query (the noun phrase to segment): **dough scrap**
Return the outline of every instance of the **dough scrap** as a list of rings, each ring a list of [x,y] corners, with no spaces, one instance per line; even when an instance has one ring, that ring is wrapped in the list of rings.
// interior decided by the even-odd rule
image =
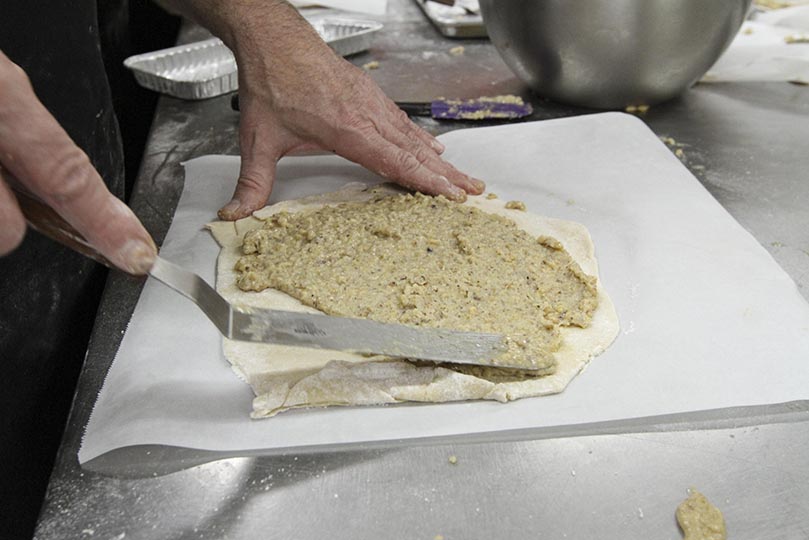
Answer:
[[[720,510],[708,501],[706,497],[695,489],[691,487],[689,496],[677,508],[675,513],[676,519],[684,535],[684,540],[726,540],[727,536],[725,520]]]
[[[561,392],[573,378],[585,368],[591,358],[603,352],[617,336],[619,326],[614,307],[599,281],[598,290],[599,306],[594,313],[591,325],[587,328],[565,327],[561,329],[564,344],[555,354],[558,367],[553,375],[510,382],[499,382],[434,365],[415,364],[379,356],[369,357],[342,352],[223,340],[223,351],[235,372],[251,386],[256,395],[251,416],[255,418],[268,417],[292,408],[340,405],[375,405],[408,401],[441,402],[475,399],[506,401]],[[374,195],[366,184],[352,183],[335,192],[282,202],[266,207],[239,221],[209,223],[208,227],[222,248],[217,263],[217,290],[232,303],[249,306],[317,313],[315,309],[303,305],[297,300],[277,290],[269,289],[259,292],[243,292],[236,285],[235,263],[242,255],[240,247],[245,232],[260,227],[263,221],[279,211],[294,212],[342,202],[370,200]],[[509,218],[525,231],[535,236],[549,236],[558,239],[585,273],[598,277],[593,244],[585,227],[580,224],[506,209],[503,201],[482,196],[470,196],[465,204]],[[393,193],[397,188],[384,186]]]

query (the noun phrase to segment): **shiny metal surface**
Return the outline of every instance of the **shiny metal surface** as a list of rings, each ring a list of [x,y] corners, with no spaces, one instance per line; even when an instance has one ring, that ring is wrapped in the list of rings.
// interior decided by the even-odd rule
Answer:
[[[806,538],[809,530],[809,406],[808,402],[750,409],[687,414],[629,425],[591,426],[527,433],[509,439],[424,441],[419,445],[332,452],[297,453],[274,457],[244,456],[213,462],[169,474],[196,462],[168,463],[162,470],[101,473],[80,469],[76,455],[90,411],[139,296],[141,284],[116,273],[109,282],[36,533],[38,539],[186,539],[233,538],[436,539],[543,539],[585,538],[639,540],[679,538],[673,510],[691,485],[699,489],[724,511],[732,540],[789,540]],[[793,279],[802,295],[809,300],[809,187],[805,141],[809,140],[809,88],[781,83],[701,84],[640,117],[661,137],[674,140],[671,149],[714,196],[760,242]],[[410,0],[390,0],[386,26],[369,52],[351,58],[358,65],[377,59],[382,67],[369,73],[393,99],[425,102],[440,96],[469,98],[496,93],[517,93],[533,103],[535,121],[590,112],[533,97],[487,42],[466,39],[464,56],[451,56],[447,51],[459,43],[442,38]],[[238,114],[230,110],[227,96],[198,102],[161,98],[131,205],[160,245],[168,227],[182,187],[182,161],[208,153],[237,153]],[[464,123],[418,119],[419,124],[436,134],[468,126]],[[194,29],[183,36],[188,41],[201,39]],[[141,448],[155,455],[159,448]]]
[[[201,277],[158,256],[148,274],[195,303],[224,337],[234,340],[343,351],[427,360],[431,361],[514,368],[528,370],[537,369],[533,359],[500,361],[496,358],[507,349],[504,335],[383,323],[371,320],[232,305]]]
[[[542,96],[574,105],[602,108],[622,108],[628,105],[652,105],[674,97],[699,79],[724,51],[740,28],[751,0],[480,0],[480,6],[490,38],[514,73]]]

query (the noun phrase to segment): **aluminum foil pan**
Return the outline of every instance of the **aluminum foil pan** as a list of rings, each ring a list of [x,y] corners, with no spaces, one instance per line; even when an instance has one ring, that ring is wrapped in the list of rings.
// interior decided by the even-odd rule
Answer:
[[[238,78],[236,62],[232,53],[217,37],[203,41],[133,56],[126,59],[123,64],[132,71],[138,83],[143,87],[180,98],[193,100],[209,98],[238,90]],[[384,26],[378,22],[324,18],[310,21],[320,36],[341,56],[348,56],[368,49],[374,34]]]
[[[478,0],[455,0],[453,5],[448,5],[430,0],[415,0],[426,16],[443,35],[450,38],[487,38],[487,32],[480,11]]]

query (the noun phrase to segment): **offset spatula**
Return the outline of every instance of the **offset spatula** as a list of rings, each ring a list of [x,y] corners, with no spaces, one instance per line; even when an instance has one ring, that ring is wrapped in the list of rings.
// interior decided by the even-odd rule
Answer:
[[[429,328],[418,328],[360,319],[266,309],[233,306],[200,277],[158,256],[150,275],[193,301],[207,316],[225,337],[236,340],[345,351],[444,362],[536,370],[535,366],[523,362],[515,363],[499,358],[506,348],[504,335]],[[24,215],[33,228],[61,243],[108,266],[109,262],[91,246],[80,234],[49,207],[17,186],[12,186]]]
[[[155,278],[194,301],[226,338],[237,340],[335,350],[437,361],[492,366],[494,358],[505,350],[504,339],[502,335],[429,328],[418,328],[395,324],[382,323],[370,320],[277,310],[232,306],[199,276],[159,257],[149,273]]]

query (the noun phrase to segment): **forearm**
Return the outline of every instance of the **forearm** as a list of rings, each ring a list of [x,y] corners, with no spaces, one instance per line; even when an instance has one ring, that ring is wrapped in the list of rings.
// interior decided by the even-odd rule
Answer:
[[[286,0],[154,0],[168,10],[184,16],[208,29],[234,51],[238,59],[246,60],[257,51],[271,51],[278,54],[269,55],[279,59],[298,50],[321,45],[322,41],[312,27]]]

